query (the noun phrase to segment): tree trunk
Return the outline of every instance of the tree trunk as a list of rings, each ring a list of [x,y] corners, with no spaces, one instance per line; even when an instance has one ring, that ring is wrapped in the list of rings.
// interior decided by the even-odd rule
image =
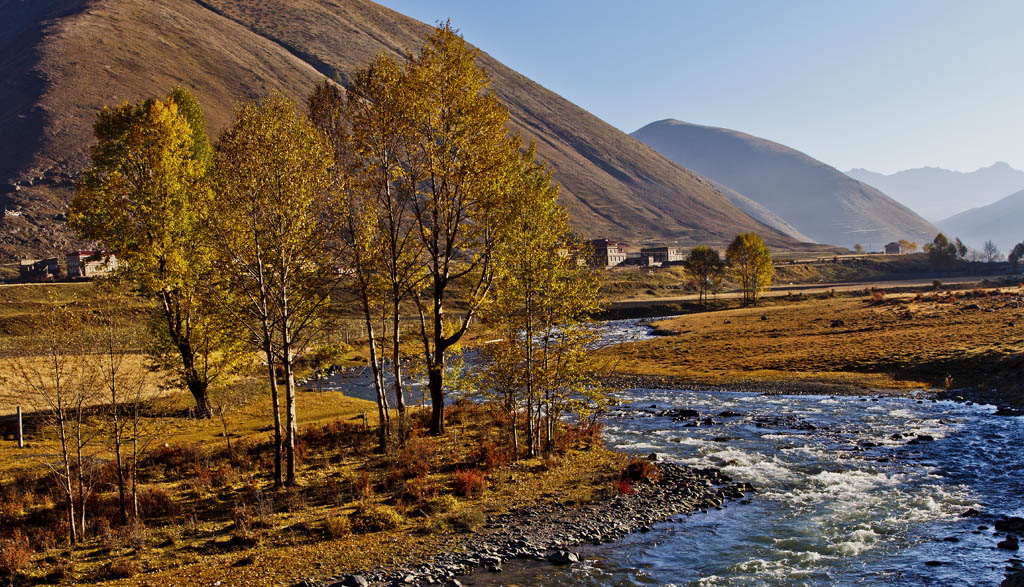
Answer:
[[[428,375],[428,387],[430,394],[432,405],[432,409],[429,432],[433,435],[440,435],[444,433],[444,403],[443,382],[444,360],[442,351],[437,351],[434,364],[430,368]]]
[[[284,369],[286,389],[286,418],[285,441],[286,469],[286,477],[285,482],[287,486],[293,486],[296,480],[295,444],[297,433],[295,386],[293,370],[293,361],[291,345],[287,332],[287,320],[285,320],[282,350],[282,362]]]
[[[188,377],[186,384],[196,403],[196,417],[199,419],[208,419],[212,417],[213,413],[212,405],[208,393],[206,382],[201,380],[198,375],[193,374]]]
[[[63,470],[63,481],[62,486],[67,498],[67,506],[66,511],[69,528],[69,544],[73,546],[77,543],[77,536],[75,514],[70,455],[67,443],[67,434],[63,412],[62,410],[58,415],[59,421],[59,433],[61,445],[61,451]]]
[[[283,480],[282,453],[282,433],[278,385],[273,352],[270,341],[270,332],[265,327],[264,334],[264,350],[266,357],[272,404],[272,412],[274,431],[274,489],[282,488]]]
[[[389,407],[383,380],[383,369],[380,363],[382,359],[378,358],[377,342],[368,297],[363,293],[362,302],[369,346],[370,361],[375,390],[378,413],[378,451],[382,454],[386,453],[390,430]]]
[[[393,348],[392,359],[393,363],[394,385],[398,414],[398,436],[399,444],[404,446],[406,435],[406,408],[405,404],[401,370],[400,351],[400,301],[398,297],[398,292],[394,292],[393,309],[392,321],[393,321],[392,337],[393,341]]]

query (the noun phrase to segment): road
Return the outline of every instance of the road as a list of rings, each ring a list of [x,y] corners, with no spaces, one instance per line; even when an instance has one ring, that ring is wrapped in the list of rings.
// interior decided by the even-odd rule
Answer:
[[[987,278],[1000,279],[1008,277],[1006,273],[955,277],[926,277],[896,280],[879,280],[863,282],[840,282],[809,284],[777,284],[770,287],[761,297],[780,297],[788,294],[815,293],[831,290],[839,292],[862,290],[868,288],[886,289],[909,288],[929,286],[937,279],[946,285],[952,285],[979,282]],[[674,297],[642,297],[612,302],[613,308],[623,308],[647,306],[653,304],[666,304],[699,301],[696,294]],[[735,299],[742,297],[742,292],[738,290],[718,293],[711,299]]]

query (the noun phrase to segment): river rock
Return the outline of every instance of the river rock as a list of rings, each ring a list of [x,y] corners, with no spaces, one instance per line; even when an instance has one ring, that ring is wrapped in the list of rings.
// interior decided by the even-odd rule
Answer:
[[[1009,535],[1006,539],[997,543],[997,548],[1007,550],[1015,551],[1019,549],[1019,542],[1017,537],[1013,535]]]
[[[574,552],[562,550],[558,550],[548,555],[547,560],[554,564],[565,565],[579,562],[579,555]]]
[[[1005,517],[997,520],[994,525],[996,531],[1003,532],[1008,532],[1018,534],[1024,533],[1024,518],[1014,516],[1012,517]]]

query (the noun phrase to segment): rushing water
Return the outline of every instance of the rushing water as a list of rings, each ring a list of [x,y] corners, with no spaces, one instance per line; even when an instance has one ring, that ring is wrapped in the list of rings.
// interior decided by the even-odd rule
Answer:
[[[607,438],[612,447],[696,466],[718,466],[736,480],[750,482],[759,490],[747,504],[732,502],[720,510],[695,514],[658,525],[654,530],[585,552],[589,563],[569,568],[525,568],[504,579],[521,584],[631,585],[638,584],[717,585],[832,585],[836,584],[961,585],[998,584],[1011,554],[994,548],[999,538],[978,525],[991,526],[994,514],[1021,515],[1024,426],[1020,418],[995,416],[991,407],[910,399],[809,396],[769,396],[736,393],[633,390],[623,395],[627,408],[607,419]],[[654,414],[653,408],[688,407],[714,418],[716,424],[693,426]],[[959,514],[972,507],[982,511],[981,517],[962,518]],[[908,444],[909,439],[922,433],[936,439]],[[718,417],[726,409],[741,416]]]
[[[1023,515],[1024,418],[995,416],[993,407],[899,397],[772,396],[744,393],[636,389],[620,393],[623,405],[606,419],[606,437],[611,447],[644,455],[655,452],[663,459],[700,467],[717,466],[737,481],[751,482],[758,490],[747,503],[731,502],[721,509],[679,517],[615,543],[584,550],[585,563],[566,567],[510,564],[501,575],[474,577],[471,584],[570,585],[997,585],[1015,554],[994,548],[999,538],[991,528],[997,515]],[[602,346],[652,337],[647,320],[619,320],[602,324]],[[324,385],[356,394],[370,389],[369,378],[347,374]],[[696,425],[657,414],[668,408],[691,408],[715,422]],[[961,517],[969,507],[982,511],[979,517]],[[920,434],[935,439],[909,443]],[[728,409],[739,416],[719,416]]]

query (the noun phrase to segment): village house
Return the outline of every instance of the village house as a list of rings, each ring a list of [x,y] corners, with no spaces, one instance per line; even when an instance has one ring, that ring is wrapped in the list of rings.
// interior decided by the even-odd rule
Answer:
[[[905,253],[902,246],[899,242],[891,242],[883,246],[885,254],[890,254],[899,255]]]
[[[656,247],[646,247],[641,249],[640,253],[641,259],[645,258],[649,259],[641,265],[662,264],[673,262],[682,261],[683,257],[676,247],[662,246]]]
[[[621,248],[620,243],[606,239],[595,239],[590,241],[590,243],[593,249],[592,260],[593,265],[599,267],[613,267],[621,264],[626,261],[627,255]]]
[[[59,274],[60,270],[58,258],[54,257],[40,260],[34,259],[23,259],[19,261],[19,278],[23,281],[31,281],[43,279],[51,279],[56,278]]]
[[[66,254],[68,279],[82,278],[86,279],[106,275],[117,269],[118,265],[117,258],[113,255],[106,255],[103,251],[87,250],[75,250]]]

